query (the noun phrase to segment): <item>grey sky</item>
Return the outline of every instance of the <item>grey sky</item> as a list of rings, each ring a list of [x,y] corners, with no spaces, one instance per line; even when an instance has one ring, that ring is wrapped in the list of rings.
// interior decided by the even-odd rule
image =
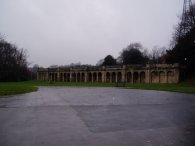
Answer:
[[[117,58],[122,49],[132,42],[140,42],[145,47],[149,49],[153,48],[155,45],[162,46],[168,46],[172,36],[173,28],[178,22],[178,17],[182,12],[183,0],[0,0],[0,33],[5,34],[7,40],[18,45],[21,48],[27,49],[29,57],[27,61],[46,67],[53,64],[62,65],[79,62],[83,64],[96,64],[98,60],[103,58],[107,55],[110,54]]]

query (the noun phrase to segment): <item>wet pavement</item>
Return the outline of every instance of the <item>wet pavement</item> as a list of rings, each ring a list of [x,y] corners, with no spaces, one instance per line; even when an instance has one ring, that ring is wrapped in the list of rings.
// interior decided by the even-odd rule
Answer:
[[[195,146],[195,95],[157,91],[152,91],[136,90],[116,88],[91,88],[57,87],[40,87],[38,92],[2,98],[0,98],[0,146]]]

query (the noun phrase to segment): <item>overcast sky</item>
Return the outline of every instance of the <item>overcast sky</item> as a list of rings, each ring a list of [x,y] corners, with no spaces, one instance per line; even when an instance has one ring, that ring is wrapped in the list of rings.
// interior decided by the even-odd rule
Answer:
[[[7,41],[17,44],[18,48],[25,48],[28,52],[28,61],[34,64],[38,64],[41,66],[47,67],[54,64],[59,65],[66,65],[73,63],[81,62],[83,64],[90,64],[95,65],[97,61],[110,54],[117,58],[121,50],[131,43],[136,42],[140,42],[146,48],[151,49],[155,46],[163,46],[168,47],[173,33],[174,27],[178,22],[178,17],[182,12],[183,0],[0,0],[0,33],[5,35]]]

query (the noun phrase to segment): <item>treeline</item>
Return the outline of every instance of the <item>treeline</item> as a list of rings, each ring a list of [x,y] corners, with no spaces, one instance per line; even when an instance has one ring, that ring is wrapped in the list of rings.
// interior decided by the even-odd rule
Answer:
[[[187,71],[191,72],[195,72],[195,31],[195,4],[193,4],[181,17],[181,19],[176,28],[175,31],[173,38],[172,45],[173,43],[173,47],[172,49],[167,51],[166,55],[166,59],[167,63],[177,62],[186,66]]]
[[[17,46],[6,41],[1,37],[0,38],[0,80],[1,82],[14,81],[24,81],[30,79],[31,75],[31,73],[28,68],[27,66],[26,53],[24,49],[19,49]]]
[[[108,55],[103,59],[98,62],[97,65],[105,65],[103,66],[118,65],[138,64],[155,63],[167,63],[171,64],[178,63],[181,65],[186,67],[186,71],[191,72],[195,72],[195,19],[195,5],[194,3],[190,9],[186,11],[186,13],[181,16],[181,19],[176,28],[172,39],[171,44],[169,49],[165,49],[164,47],[159,48],[155,48],[150,52],[149,52],[145,49],[143,49],[142,45],[139,43],[133,43],[123,49],[119,56],[120,57],[115,58],[111,55]],[[183,18],[187,18],[188,19],[183,19]]]
[[[111,55],[107,55],[105,58],[98,61],[97,66],[107,66],[122,65],[139,64],[152,64],[156,63],[161,64],[159,63],[164,63],[166,62],[164,57],[165,57],[166,48],[164,47],[154,47],[151,52],[148,52],[148,50],[143,48],[143,46],[139,43],[133,43],[127,46],[127,47],[123,49],[119,56],[120,57],[115,58]]]

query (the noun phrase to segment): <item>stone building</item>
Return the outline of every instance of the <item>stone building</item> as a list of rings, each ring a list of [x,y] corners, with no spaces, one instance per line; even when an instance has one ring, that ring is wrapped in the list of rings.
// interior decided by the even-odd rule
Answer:
[[[98,66],[90,67],[77,67],[55,68],[39,68],[37,72],[37,80],[53,81],[70,82],[109,82],[114,83],[118,82],[137,83],[178,83],[179,81],[180,73],[180,69],[178,64],[148,64],[146,65],[139,65],[117,66],[110,66],[96,67]]]

